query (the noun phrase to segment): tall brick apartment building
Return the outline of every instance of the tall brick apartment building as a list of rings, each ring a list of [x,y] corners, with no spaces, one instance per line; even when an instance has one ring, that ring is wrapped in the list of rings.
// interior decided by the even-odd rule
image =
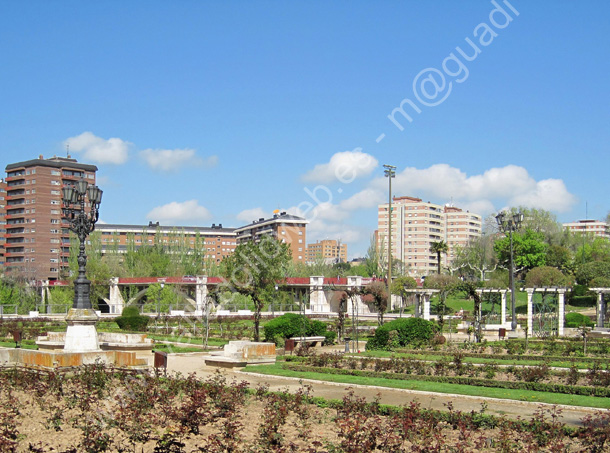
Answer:
[[[62,222],[62,187],[72,185],[82,178],[91,184],[95,184],[97,167],[93,165],[83,164],[69,157],[55,157],[44,159],[41,154],[38,159],[14,163],[6,166],[5,220],[6,220],[4,269],[7,273],[30,280],[55,280],[62,276],[61,270],[68,267],[69,247],[69,229],[67,223]]]
[[[424,276],[436,272],[437,266],[437,255],[430,252],[432,242],[446,241],[449,249],[447,255],[442,257],[442,263],[446,264],[452,260],[456,245],[465,246],[472,239],[481,235],[482,229],[482,216],[451,206],[444,206],[424,201],[415,197],[404,196],[392,198],[392,259],[400,260],[404,264],[409,275],[414,276]],[[384,250],[387,257],[389,224],[388,207],[387,203],[378,206],[378,216],[377,247]]]
[[[282,212],[280,213],[275,213],[273,217],[268,219],[261,218],[257,221],[254,221],[250,224],[235,229],[238,244],[247,241],[252,240],[258,242],[262,236],[270,235],[276,238],[282,242],[287,243],[291,249],[293,261],[304,263],[306,250],[306,226],[308,222],[306,219]]]

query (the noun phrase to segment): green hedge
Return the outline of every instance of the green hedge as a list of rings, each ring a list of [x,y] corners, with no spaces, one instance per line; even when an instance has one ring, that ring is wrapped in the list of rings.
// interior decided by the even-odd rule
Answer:
[[[121,316],[115,319],[115,321],[121,330],[135,331],[142,332],[147,331],[147,326],[150,320],[149,317],[140,315],[139,310],[137,306],[129,306],[124,308]]]
[[[580,313],[573,312],[575,313],[569,313],[565,315],[565,327],[572,328],[577,328],[583,326],[588,327],[592,327],[596,324],[587,316]]]
[[[311,320],[305,316],[294,313],[287,313],[269,321],[263,328],[265,341],[278,343],[281,339],[285,339],[295,337],[302,335],[309,336],[326,336],[326,343],[333,342],[336,337],[336,332],[327,332],[327,328],[326,324],[318,320]]]
[[[421,318],[400,318],[389,322],[376,329],[374,337],[366,343],[366,350],[392,350],[399,347],[412,346],[418,347],[428,344],[434,337],[438,330],[434,322],[425,320]]]
[[[610,397],[610,388],[604,387],[576,386],[535,382],[529,382],[519,381],[517,382],[456,376],[413,375],[411,374],[380,372],[365,370],[357,370],[336,368],[318,367],[292,363],[283,363],[282,367],[293,371],[302,372],[313,372],[329,374],[390,379],[397,380],[414,380],[485,387],[536,391],[584,396],[605,397]]]

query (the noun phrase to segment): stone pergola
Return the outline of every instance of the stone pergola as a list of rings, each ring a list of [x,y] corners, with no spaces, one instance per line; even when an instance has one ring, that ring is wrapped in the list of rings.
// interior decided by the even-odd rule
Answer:
[[[610,293],[610,288],[590,288],[591,291],[595,292],[597,296],[596,313],[596,328],[600,329],[604,328],[606,323],[608,320],[606,319],[607,305],[603,296]]]
[[[499,294],[501,299],[500,316],[500,323],[498,326],[501,328],[511,329],[511,321],[507,322],[506,317],[506,310],[508,289],[486,288],[482,288],[475,291],[481,296],[481,305],[480,309],[482,309],[483,298],[482,296],[486,294],[492,295],[495,294]],[[481,313],[475,313],[475,316],[481,317]]]
[[[558,319],[557,334],[559,337],[564,335],[565,300],[565,293],[570,289],[563,287],[534,287],[532,288],[525,288],[527,295],[527,326],[529,334],[533,334],[533,296],[536,292],[540,293],[544,296],[546,294],[557,294],[558,298],[558,311],[557,315]]]
[[[431,317],[430,312],[430,299],[434,294],[440,291],[437,289],[406,289],[405,292],[407,295],[411,295],[415,296],[415,312],[414,316],[418,318],[422,318],[429,321]]]

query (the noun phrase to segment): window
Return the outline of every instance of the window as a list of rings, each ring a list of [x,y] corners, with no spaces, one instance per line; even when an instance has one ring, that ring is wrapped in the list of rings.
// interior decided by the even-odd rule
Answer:
[[[58,185],[56,186],[60,185],[60,182],[56,180],[52,180],[51,183],[53,185]]]
[[[51,170],[51,175],[55,176],[59,176],[60,174],[61,173],[57,170]]]
[[[51,224],[58,224],[60,223],[59,219],[51,219]]]

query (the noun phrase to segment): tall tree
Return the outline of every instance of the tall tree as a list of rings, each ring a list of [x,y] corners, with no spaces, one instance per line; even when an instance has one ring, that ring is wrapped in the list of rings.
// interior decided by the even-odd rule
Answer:
[[[285,277],[288,266],[291,259],[291,252],[289,246],[269,236],[263,236],[258,243],[250,241],[238,245],[233,254],[223,260],[223,275],[225,283],[230,290],[251,297],[255,308],[254,321],[254,341],[260,341],[259,329],[262,310],[274,295],[276,283]]]
[[[486,274],[495,270],[497,266],[497,260],[494,252],[493,243],[493,236],[486,234],[480,236],[469,241],[467,245],[463,247],[457,247],[455,251],[457,255],[453,261],[453,266],[457,268],[466,267],[477,273],[476,278],[481,281],[486,280]]]
[[[437,273],[441,275],[441,254],[446,254],[448,251],[448,244],[443,240],[436,242],[432,242],[430,246],[430,252],[437,254]]]

